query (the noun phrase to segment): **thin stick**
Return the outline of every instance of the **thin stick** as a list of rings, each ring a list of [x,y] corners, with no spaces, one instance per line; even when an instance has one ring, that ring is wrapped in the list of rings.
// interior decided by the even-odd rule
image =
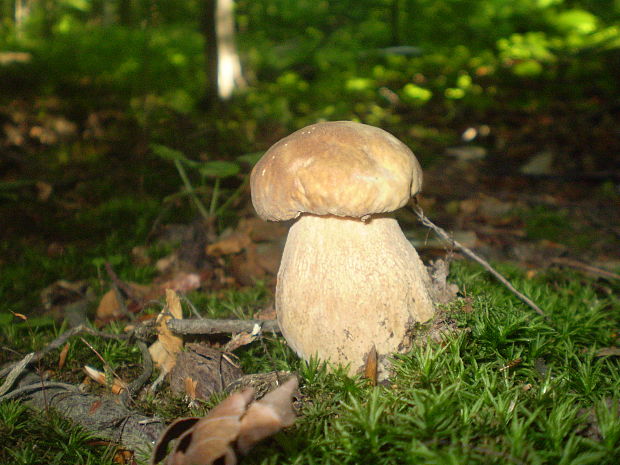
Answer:
[[[556,265],[570,267],[584,272],[598,277],[601,277],[612,280],[610,279],[620,280],[620,275],[597,267],[568,258],[557,257],[551,259],[551,262]]]
[[[48,353],[63,346],[70,338],[80,334],[88,334],[109,339],[125,340],[129,339],[130,335],[126,334],[117,335],[101,332],[84,325],[79,325],[65,332],[41,350],[35,353],[29,363],[39,361]],[[2,369],[0,372],[0,378],[5,376],[20,362],[19,361],[10,364]]]
[[[422,209],[418,206],[413,206],[412,209],[422,224],[431,229],[441,238],[462,252],[471,259],[478,263],[490,273],[515,295],[520,300],[530,307],[543,317],[548,317],[533,301],[512,286],[512,284],[497,271],[485,260],[480,257],[471,250],[453,239],[445,230],[437,226],[425,216]]]
[[[79,393],[80,392],[76,386],[65,383],[57,382],[44,382],[39,381],[25,386],[20,387],[12,391],[0,396],[0,401],[4,401],[13,399],[18,398],[31,392],[40,390],[61,388],[69,390],[73,392]]]
[[[197,335],[214,334],[237,333],[245,331],[251,332],[256,324],[261,326],[262,331],[267,332],[280,333],[277,320],[241,320],[231,319],[227,320],[221,319],[170,319],[166,322],[171,331],[180,335]]]
[[[147,346],[143,341],[137,340],[136,343],[140,349],[142,356],[142,373],[135,380],[131,382],[121,394],[121,401],[126,405],[132,398],[147,382],[151,376],[153,368],[153,362]]]

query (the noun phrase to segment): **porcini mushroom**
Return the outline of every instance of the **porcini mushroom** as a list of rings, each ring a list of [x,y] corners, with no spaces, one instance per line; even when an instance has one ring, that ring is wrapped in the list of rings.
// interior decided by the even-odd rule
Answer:
[[[298,355],[307,360],[313,356],[338,364],[348,364],[352,373],[360,370],[372,345],[382,355],[403,350],[410,346],[410,331],[415,322],[427,322],[435,313],[429,293],[429,276],[415,249],[403,234],[396,220],[389,213],[405,205],[421,188],[422,176],[421,167],[411,150],[391,134],[379,128],[348,121],[315,123],[297,131],[274,144],[256,164],[251,175],[252,202],[259,216],[265,220],[280,221],[297,218],[289,231],[277,279],[276,308],[279,325],[286,340]]]

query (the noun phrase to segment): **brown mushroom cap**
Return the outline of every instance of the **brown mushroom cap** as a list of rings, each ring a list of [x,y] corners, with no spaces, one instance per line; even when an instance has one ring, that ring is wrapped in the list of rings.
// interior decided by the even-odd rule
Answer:
[[[396,210],[406,204],[411,196],[419,192],[422,182],[422,173],[419,163],[409,148],[389,133],[379,128],[347,121],[317,123],[297,131],[273,145],[255,166],[251,176],[252,201],[259,216],[266,220],[281,221],[294,218],[303,213],[311,213],[317,215],[334,215],[344,217],[359,217]]]

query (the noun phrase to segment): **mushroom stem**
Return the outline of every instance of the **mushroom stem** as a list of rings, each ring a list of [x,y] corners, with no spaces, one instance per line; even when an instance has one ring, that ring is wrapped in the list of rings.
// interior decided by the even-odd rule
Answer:
[[[279,270],[276,302],[279,324],[286,339],[299,356],[307,360],[314,355],[337,364],[350,364],[350,370],[353,374],[364,364],[365,356],[374,344],[379,355],[407,349],[411,343],[409,336],[410,330],[415,323],[428,321],[434,314],[432,301],[428,292],[430,279],[416,251],[403,234],[396,220],[388,216],[371,216],[367,221],[333,216],[318,216],[304,213],[290,229]]]

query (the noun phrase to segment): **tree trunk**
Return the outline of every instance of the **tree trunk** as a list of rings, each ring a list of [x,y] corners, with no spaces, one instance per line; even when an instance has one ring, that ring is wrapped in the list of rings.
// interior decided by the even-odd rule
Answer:
[[[239,57],[235,45],[234,0],[205,0],[203,19],[203,31],[205,38],[206,70],[208,79],[206,93],[207,105],[212,106],[217,102],[229,99],[235,87],[244,85]]]
[[[241,68],[239,56],[236,49],[235,41],[234,5],[233,0],[217,0],[216,17],[216,25],[218,56],[218,95],[222,100],[226,100],[231,97],[233,91],[236,86],[242,87],[245,84],[241,74]]]

